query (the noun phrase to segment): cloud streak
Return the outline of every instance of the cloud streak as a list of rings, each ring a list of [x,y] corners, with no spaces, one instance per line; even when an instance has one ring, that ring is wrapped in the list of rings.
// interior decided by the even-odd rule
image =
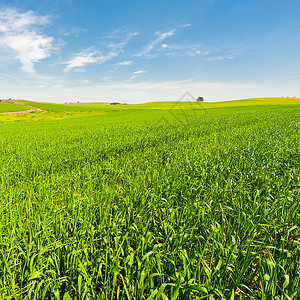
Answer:
[[[163,54],[167,56],[173,57],[192,56],[196,56],[200,55],[203,56],[208,54],[209,52],[207,51],[199,50],[200,47],[196,45],[172,45],[164,44],[157,50],[160,50],[160,55]]]
[[[133,73],[133,74],[130,78],[130,80],[132,80],[138,77],[139,75],[147,73],[147,71],[143,70],[139,70],[134,72]]]
[[[198,45],[171,45],[165,42],[166,39],[172,36],[174,36],[177,30],[173,29],[163,33],[160,30],[154,33],[158,37],[154,40],[140,52],[134,55],[137,57],[154,58],[162,56],[175,57],[192,56],[203,55],[207,55],[208,51],[199,50],[200,46]],[[191,24],[185,24],[178,27],[182,28],[186,28],[192,26]]]
[[[232,59],[235,57],[231,56],[218,56],[216,57],[212,57],[205,59],[208,61],[218,61],[228,59]]]
[[[140,71],[136,71],[132,74],[144,74],[147,72],[144,70],[138,70]]]
[[[49,57],[51,52],[54,48],[53,44],[54,38],[38,32],[38,29],[43,26],[49,23],[49,16],[38,16],[32,11],[28,11],[24,13],[21,13],[14,9],[6,9],[0,13],[0,38],[1,36],[0,46],[4,49],[9,48],[14,54],[14,58],[19,60],[22,66],[22,70],[27,73],[33,74],[36,73],[34,67],[34,63],[38,62],[43,59]]]
[[[93,48],[89,48],[75,55],[75,56],[65,63],[66,67],[64,68],[64,72],[68,72],[71,70],[80,71],[84,71],[83,67],[90,64],[101,64],[105,62],[110,60],[118,55],[118,52],[112,52],[112,51],[105,55],[101,54],[103,53],[98,51],[91,49]]]
[[[124,61],[122,62],[117,63],[114,65],[119,66],[128,66],[132,64],[132,61]]]
[[[116,50],[116,49],[121,50],[128,45],[128,44],[132,39],[138,35],[139,35],[139,32],[135,31],[134,32],[122,31],[116,31],[107,37],[109,40],[109,41],[104,43],[104,45],[108,48],[110,48]]]
[[[107,40],[101,44],[100,49],[104,51],[95,50],[95,47],[91,47],[76,54],[68,61],[65,64],[64,72],[75,71],[84,71],[84,67],[91,64],[101,64],[110,60],[118,56],[119,54],[124,52],[124,47],[136,36],[140,33],[136,31],[132,32],[124,31],[116,31],[106,37]],[[126,60],[115,64],[116,68],[123,66],[128,66],[132,64],[132,61]]]
[[[140,57],[145,55],[152,51],[155,47],[155,46],[159,44],[167,38],[173,36],[175,33],[175,29],[167,32],[162,33],[159,31],[155,32],[154,34],[158,36],[155,40],[150,43],[144,50],[134,56]]]

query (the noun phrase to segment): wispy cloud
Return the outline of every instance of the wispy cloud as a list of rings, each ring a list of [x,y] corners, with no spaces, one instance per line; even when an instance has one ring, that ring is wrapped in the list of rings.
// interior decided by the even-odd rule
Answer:
[[[179,45],[169,44],[164,41],[168,38],[176,34],[176,28],[164,33],[160,31],[153,33],[159,37],[154,40],[146,47],[140,52],[133,56],[150,58],[154,58],[162,56],[177,57],[187,56],[208,55],[208,50],[202,50],[200,45],[191,45],[185,44]],[[192,24],[185,24],[178,27],[184,28],[189,27]]]
[[[84,67],[91,64],[101,64],[110,60],[116,57],[120,54],[124,52],[125,46],[129,43],[131,39],[140,33],[136,31],[118,31],[113,32],[106,36],[100,39],[100,45],[96,47],[94,46],[84,50],[74,55],[71,59],[64,63],[67,66],[64,68],[64,72],[75,71],[85,71]],[[132,64],[132,61],[126,60],[115,64],[116,68],[123,66],[127,66]]]
[[[218,56],[216,57],[212,57],[205,59],[208,61],[215,61],[228,59],[232,59],[235,57],[231,56]]]
[[[140,71],[136,71],[132,74],[144,74],[147,72],[144,70],[138,70]]]
[[[185,24],[180,27],[183,27],[184,28],[192,26],[192,24]]]
[[[110,52],[105,55],[104,56],[101,52],[94,50],[92,49],[94,48],[89,48],[75,55],[75,56],[65,63],[66,67],[64,68],[64,72],[68,72],[71,70],[80,71],[84,71],[83,67],[90,64],[101,64],[105,62],[110,60],[118,55],[118,52]]]
[[[127,39],[131,39],[131,38],[136,36],[140,34],[138,31],[134,31],[136,32],[129,32],[127,35]]]
[[[139,32],[135,31],[116,31],[106,37],[109,40],[105,42],[104,41],[104,46],[111,49],[118,50],[122,50],[132,39],[138,35],[139,35]]]
[[[128,66],[132,64],[132,61],[124,61],[122,62],[117,63],[114,65],[119,66]]]
[[[88,30],[86,28],[78,27],[73,27],[71,30],[67,31],[62,31],[61,34],[66,37],[71,36],[75,36],[77,38],[82,34],[86,33]]]
[[[64,72],[69,72],[70,70],[77,71],[84,71],[84,67],[90,64],[101,64],[110,60],[118,56],[119,54],[124,52],[124,47],[129,43],[131,39],[140,34],[136,31],[114,31],[114,32],[105,37],[100,43],[100,50],[96,49],[96,47],[91,47],[74,55],[69,61],[65,62],[66,66],[64,69]],[[126,60],[115,64],[116,68],[123,66],[127,66],[132,64],[132,61]]]
[[[38,16],[32,11],[28,11],[24,13],[21,13],[14,9],[6,9],[0,13],[0,45],[3,49],[7,48],[13,51],[15,58],[19,60],[22,65],[22,71],[33,74],[35,73],[34,64],[35,63],[50,56],[51,52],[54,48],[53,44],[54,38],[50,36],[40,33],[40,27],[49,23],[49,16]]]
[[[116,30],[105,36],[105,38],[110,39],[120,39],[129,40],[134,37],[139,35],[140,33],[138,31],[122,30]]]
[[[150,43],[144,50],[139,53],[134,56],[136,56],[140,57],[145,55],[152,51],[155,47],[155,46],[159,44],[167,38],[173,36],[175,33],[175,29],[174,29],[167,32],[162,33],[159,31],[155,32],[154,34],[158,36],[155,40]]]
[[[176,45],[162,44],[160,48],[156,50],[158,51],[157,55],[163,55],[172,57],[193,56],[203,55],[203,56],[208,54],[210,53],[206,50],[200,50],[201,47],[196,45]]]
[[[134,72],[133,73],[133,74],[130,78],[130,80],[132,80],[138,77],[139,75],[147,73],[147,71],[143,70],[139,70]]]

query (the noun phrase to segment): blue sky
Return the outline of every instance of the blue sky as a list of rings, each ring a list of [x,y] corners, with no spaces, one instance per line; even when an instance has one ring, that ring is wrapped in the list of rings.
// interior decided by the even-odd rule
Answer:
[[[202,96],[208,101],[236,99],[251,97],[276,96],[300,96],[300,0],[262,0],[192,0],[186,1],[128,0],[93,1],[65,0],[0,0],[0,98],[18,98],[41,101],[59,102],[76,101],[119,101],[131,103],[165,100],[178,100],[187,90],[196,97]]]

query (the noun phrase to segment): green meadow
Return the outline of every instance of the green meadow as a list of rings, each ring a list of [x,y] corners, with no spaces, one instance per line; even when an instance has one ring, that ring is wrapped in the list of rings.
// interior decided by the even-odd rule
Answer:
[[[0,196],[0,299],[210,299],[281,299],[300,299],[300,276],[299,127],[300,99],[266,98],[212,103],[172,102],[155,102],[136,105],[84,104],[55,104],[24,101],[21,103],[43,109],[24,115],[9,115],[1,114],[12,109],[25,111],[25,107],[0,102]]]
[[[11,112],[15,112],[27,110],[29,108],[27,108],[23,106],[13,104],[9,103],[1,103],[0,101],[0,114],[2,113]]]

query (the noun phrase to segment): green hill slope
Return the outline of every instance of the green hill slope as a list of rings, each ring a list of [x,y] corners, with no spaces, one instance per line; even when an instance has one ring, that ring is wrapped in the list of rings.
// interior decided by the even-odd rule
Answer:
[[[0,102],[0,113],[11,112],[15,112],[24,111],[29,109],[28,107],[22,106],[16,104],[10,103],[6,103]]]

